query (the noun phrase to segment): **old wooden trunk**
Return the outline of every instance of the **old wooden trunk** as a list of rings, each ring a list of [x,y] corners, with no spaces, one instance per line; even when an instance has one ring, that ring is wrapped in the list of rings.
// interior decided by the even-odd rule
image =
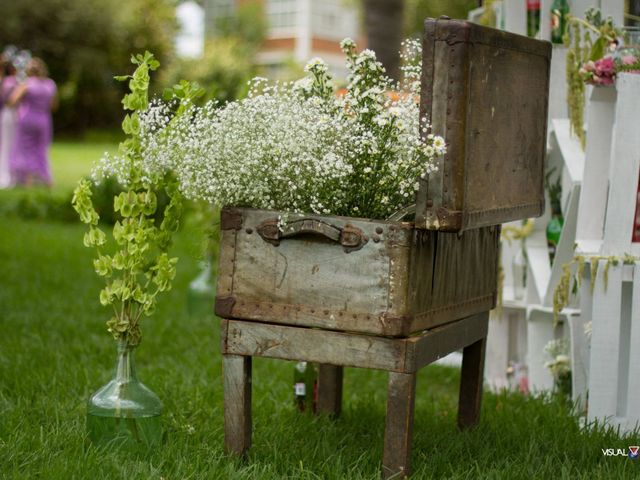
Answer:
[[[422,76],[421,115],[429,118],[435,133],[443,135],[447,142],[448,152],[440,161],[439,170],[422,181],[417,197],[416,227],[446,231],[459,231],[541,215],[544,210],[544,163],[546,140],[551,44],[506,32],[461,21],[444,19],[425,21]]]
[[[550,44],[460,21],[428,19],[425,24],[421,111],[432,119],[433,132],[444,136],[449,148],[437,171],[421,181],[417,195],[415,223],[408,223],[313,215],[301,215],[227,207],[222,214],[222,238],[216,310],[218,316],[390,336],[404,336],[493,308],[496,292],[499,228],[501,222],[540,214],[544,207],[543,179],[550,53]],[[279,217],[287,220],[278,225]]]
[[[434,133],[444,135],[449,148],[436,173],[421,181],[416,200],[416,215],[413,223],[329,216],[288,214],[283,212],[228,207],[222,210],[216,313],[223,318],[221,338],[225,381],[225,444],[228,452],[244,455],[251,443],[251,358],[255,356],[319,362],[318,410],[337,415],[340,411],[343,366],[389,370],[383,465],[384,478],[401,478],[410,473],[411,443],[417,370],[454,350],[463,349],[458,425],[462,428],[473,427],[479,420],[489,311],[495,304],[501,222],[540,214],[544,208],[543,179],[550,52],[550,44],[458,21],[428,19],[425,24],[421,111],[432,119]]]
[[[221,216],[222,238],[215,313],[222,317],[257,320],[276,323],[391,336],[403,336],[491,309],[495,303],[499,234],[499,227],[484,227],[459,234],[415,229],[411,223],[392,222],[330,216],[284,214],[279,212],[225,207]]]

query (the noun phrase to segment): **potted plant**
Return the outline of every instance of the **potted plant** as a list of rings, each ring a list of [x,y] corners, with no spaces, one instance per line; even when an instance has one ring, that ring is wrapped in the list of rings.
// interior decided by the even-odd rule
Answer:
[[[87,424],[89,439],[96,444],[123,444],[147,447],[157,446],[161,441],[160,415],[163,407],[160,399],[137,378],[133,353],[141,341],[140,324],[143,318],[152,314],[159,294],[170,289],[175,273],[177,259],[169,256],[168,252],[173,234],[178,227],[182,198],[176,181],[168,175],[153,178],[143,174],[139,160],[141,153],[139,114],[148,108],[149,72],[156,69],[160,63],[149,53],[132,56],[132,61],[137,67],[133,75],[116,78],[123,81],[128,80],[130,91],[123,99],[124,108],[132,113],[125,116],[122,127],[128,138],[121,143],[116,159],[127,172],[126,179],[122,179],[125,190],[114,197],[114,210],[118,218],[113,227],[110,242],[99,224],[100,219],[92,202],[92,185],[88,179],[81,180],[74,192],[72,203],[82,222],[90,226],[84,237],[84,245],[95,249],[96,257],[93,262],[96,273],[107,282],[100,294],[100,304],[113,309],[113,315],[107,322],[108,331],[117,342],[117,362],[112,379],[88,399]],[[168,203],[159,211],[157,195],[159,191],[168,197]]]

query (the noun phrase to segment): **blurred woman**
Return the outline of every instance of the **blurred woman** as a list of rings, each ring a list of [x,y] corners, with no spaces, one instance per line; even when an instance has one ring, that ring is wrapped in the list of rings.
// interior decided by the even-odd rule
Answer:
[[[15,109],[7,105],[8,100],[10,95],[17,83],[15,75],[15,70],[8,56],[3,54],[0,58],[0,188],[5,188],[11,185],[10,170],[10,156],[14,139],[15,132],[16,114]]]
[[[48,76],[47,67],[41,59],[34,57],[29,63],[27,70],[28,77],[25,82],[17,85],[10,95],[7,104],[11,107],[17,107],[17,119],[15,135],[10,158],[10,169],[11,179],[14,184],[29,185],[38,182],[51,185],[51,176],[48,155],[48,150],[52,140],[52,123],[51,112],[56,106],[56,85]]]

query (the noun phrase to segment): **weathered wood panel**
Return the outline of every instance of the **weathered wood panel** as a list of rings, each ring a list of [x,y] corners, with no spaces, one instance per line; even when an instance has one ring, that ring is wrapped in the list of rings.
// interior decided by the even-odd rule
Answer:
[[[257,231],[263,223],[284,213],[243,209],[223,209],[223,218],[232,218],[223,223],[216,313],[225,318],[236,318],[343,331],[349,331],[400,337],[491,309],[495,304],[500,227],[485,227],[459,234],[455,233],[413,230],[411,224],[392,222],[372,222],[329,216],[304,216],[319,223],[345,229],[349,225],[362,231],[368,240],[360,249],[346,253],[341,245],[322,236],[285,238],[275,245],[261,237]]]
[[[471,344],[487,336],[489,311],[432,329],[422,335],[412,337],[406,340],[408,347],[407,360],[408,371],[415,371],[447,355],[452,352]]]
[[[338,417],[341,412],[342,393],[343,381],[343,367],[334,365],[324,364],[320,364],[318,375],[318,388],[317,413],[322,414],[328,414],[334,417]]]
[[[250,355],[291,360],[304,360],[317,363],[377,369],[402,372],[407,368],[406,357],[406,342],[402,339],[394,339],[313,329],[235,320],[223,320],[227,325],[227,333],[223,341],[223,354]]]
[[[411,332],[429,328],[492,309],[495,305],[499,256],[500,226],[465,231],[461,234],[444,232],[416,231],[410,266],[412,317]]]
[[[439,359],[454,351],[469,345],[486,336],[488,328],[488,311],[480,314],[435,328],[417,336],[406,338],[389,338],[279,325],[246,321],[223,319],[222,350],[223,354],[260,356],[292,360],[304,360],[316,363],[378,369],[401,372],[414,372],[426,365]]]
[[[457,422],[460,429],[471,428],[479,423],[483,386],[483,378],[486,343],[486,337],[485,337],[464,348],[463,353],[459,399],[458,418]]]
[[[244,455],[251,445],[252,420],[251,413],[251,357],[232,355],[223,355],[224,395],[224,418],[225,448],[228,453],[239,455]]]
[[[383,459],[383,478],[402,478],[411,474],[411,456],[416,384],[416,373],[407,374],[391,372],[389,374],[387,397],[387,407]]]
[[[421,114],[431,119],[433,133],[444,135],[448,143],[447,155],[439,161],[439,168],[421,183],[417,198],[416,227],[437,230],[458,231],[540,215],[544,207],[543,181],[549,84],[551,44],[461,21],[442,19],[426,19],[423,43]]]

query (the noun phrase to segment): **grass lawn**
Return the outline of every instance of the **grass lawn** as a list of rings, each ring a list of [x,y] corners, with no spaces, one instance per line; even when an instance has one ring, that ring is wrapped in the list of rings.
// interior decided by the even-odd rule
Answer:
[[[73,189],[80,176],[84,176],[89,174],[94,162],[100,159],[104,152],[114,153],[117,149],[117,143],[98,142],[56,141],[51,148],[50,155],[51,167],[53,179],[53,192],[66,192]]]
[[[83,226],[45,221],[30,221],[0,216],[0,327],[0,478],[7,479],[288,479],[378,479],[382,452],[387,377],[383,372],[352,369],[345,370],[343,414],[337,421],[296,414],[292,402],[292,363],[258,358],[254,361],[253,393],[254,443],[246,462],[230,458],[223,453],[223,416],[219,322],[210,313],[188,314],[186,286],[196,276],[200,237],[190,226],[179,232],[174,251],[181,259],[174,289],[161,299],[156,313],[143,323],[143,342],[137,353],[138,375],[164,402],[163,426],[166,438],[162,447],[146,456],[89,447],[85,441],[85,404],[90,394],[109,380],[115,357],[115,343],[105,331],[108,312],[98,305],[99,280],[91,269],[91,252],[82,246]],[[623,438],[602,429],[580,430],[578,421],[562,402],[511,394],[485,394],[480,427],[460,434],[455,426],[459,372],[451,367],[431,366],[420,371],[415,414],[413,462],[415,478],[594,479],[640,478],[640,461],[602,456],[601,448],[626,448],[639,442],[638,436]],[[105,146],[61,143],[54,147],[54,174],[60,185],[71,187]]]

